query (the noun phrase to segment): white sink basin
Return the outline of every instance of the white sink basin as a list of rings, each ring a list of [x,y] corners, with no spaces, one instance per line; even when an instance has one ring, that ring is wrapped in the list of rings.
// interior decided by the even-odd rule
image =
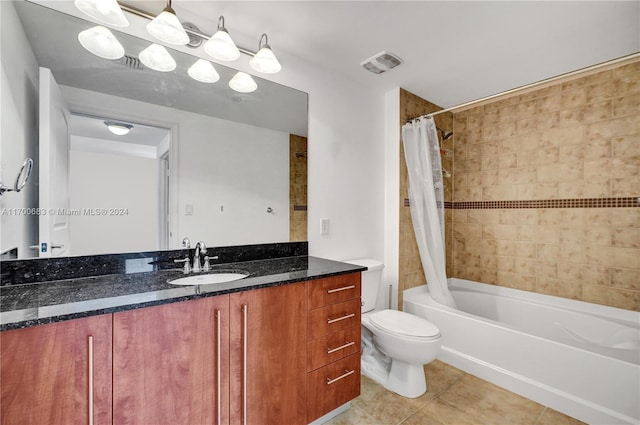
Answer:
[[[219,273],[213,273],[198,275],[193,275],[168,281],[168,283],[175,285],[200,285],[222,283],[242,279],[248,277],[249,273],[239,272],[221,272]]]

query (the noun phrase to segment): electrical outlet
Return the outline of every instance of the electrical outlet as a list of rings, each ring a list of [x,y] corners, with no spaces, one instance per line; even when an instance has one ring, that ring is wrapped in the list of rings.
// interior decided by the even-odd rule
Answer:
[[[320,234],[323,235],[328,235],[329,233],[330,223],[328,218],[322,218],[321,221],[321,225]]]

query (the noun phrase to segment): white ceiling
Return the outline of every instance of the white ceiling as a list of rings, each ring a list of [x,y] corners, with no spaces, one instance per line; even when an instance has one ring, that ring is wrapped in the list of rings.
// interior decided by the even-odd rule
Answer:
[[[209,1],[173,0],[173,6],[181,20],[194,22],[206,34],[214,33],[218,15],[224,15],[226,26],[238,45],[255,50],[260,33],[267,32],[272,49],[284,57],[295,56],[317,64],[346,78],[377,90],[386,90],[400,86],[442,106],[447,107],[640,51],[640,1],[312,1]],[[400,67],[381,75],[373,75],[359,67],[360,62],[384,49],[400,56],[405,61]],[[166,3],[162,1],[124,1],[157,14]]]

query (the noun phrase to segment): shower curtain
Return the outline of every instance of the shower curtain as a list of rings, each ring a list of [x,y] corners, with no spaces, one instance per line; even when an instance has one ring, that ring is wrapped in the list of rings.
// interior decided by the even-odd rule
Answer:
[[[444,230],[444,188],[442,178],[442,170],[437,130],[432,116],[418,119],[406,124],[402,128],[402,134],[405,156],[409,178],[409,188],[410,210],[417,243],[430,294],[434,300],[442,304],[455,308],[455,303],[448,289],[446,277],[446,264]]]

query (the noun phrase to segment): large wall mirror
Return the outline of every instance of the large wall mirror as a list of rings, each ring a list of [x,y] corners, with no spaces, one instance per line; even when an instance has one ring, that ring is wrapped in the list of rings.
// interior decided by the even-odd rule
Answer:
[[[182,248],[183,238],[205,241],[209,246],[221,246],[306,240],[307,94],[254,76],[259,89],[251,93],[239,93],[227,86],[236,70],[213,63],[221,79],[215,83],[202,83],[191,78],[186,71],[198,58],[187,53],[169,50],[178,65],[173,72],[159,72],[146,68],[137,58],[150,42],[113,30],[126,55],[118,60],[103,59],[85,50],[78,41],[78,34],[96,24],[26,1],[2,2],[2,135],[0,149],[1,179],[11,183],[25,158],[34,158],[34,171],[22,192],[7,192],[0,198],[2,259],[84,255]]]

